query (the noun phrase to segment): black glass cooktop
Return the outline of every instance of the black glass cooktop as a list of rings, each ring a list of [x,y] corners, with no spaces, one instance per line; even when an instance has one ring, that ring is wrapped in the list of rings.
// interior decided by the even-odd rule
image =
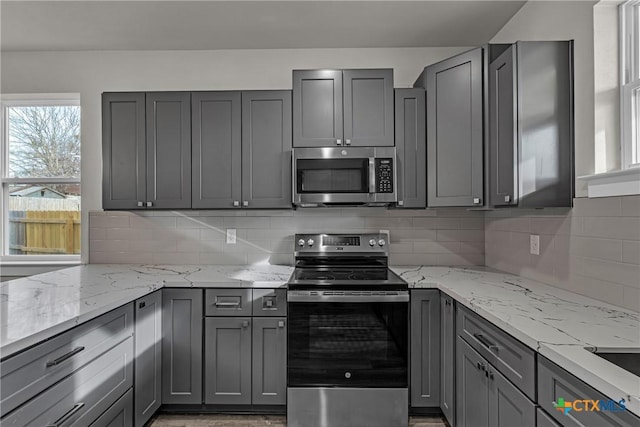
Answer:
[[[346,287],[354,285],[360,286],[364,286],[368,285],[377,289],[384,287],[391,287],[394,289],[406,289],[408,284],[388,268],[359,268],[355,267],[345,268],[324,268],[320,267],[312,268],[302,268],[298,267],[294,271],[289,279],[288,286],[291,289],[305,287],[303,288],[323,287]]]

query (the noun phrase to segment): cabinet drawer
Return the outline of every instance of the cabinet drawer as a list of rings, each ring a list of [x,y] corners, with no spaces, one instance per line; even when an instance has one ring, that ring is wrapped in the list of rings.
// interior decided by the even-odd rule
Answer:
[[[119,399],[105,412],[94,422],[89,427],[130,427],[133,423],[133,391],[131,388],[127,393]]]
[[[569,402],[576,400],[600,400],[600,410],[610,399],[544,357],[538,357],[538,404],[560,424],[566,427],[588,426],[611,427],[628,427],[640,425],[640,419],[628,411],[593,411],[577,410],[583,408],[582,404],[575,410],[570,410],[566,415],[561,411],[557,410],[554,405],[560,399]]]
[[[535,401],[535,352],[517,340],[463,306],[459,305],[456,326],[458,334],[493,365],[532,400]]]
[[[253,316],[286,316],[286,289],[253,289]]]
[[[23,352],[0,363],[1,380],[2,384],[0,392],[1,399],[0,406],[0,413],[6,414],[31,398],[88,363],[103,353],[133,335],[133,304],[128,304],[70,330],[52,339]]]
[[[132,386],[133,370],[133,338],[130,337],[101,356],[20,407],[6,417],[1,420],[3,425],[40,427],[47,426],[88,426],[95,420],[125,393]]]
[[[251,316],[252,312],[252,289],[207,289],[205,292],[205,316]]]

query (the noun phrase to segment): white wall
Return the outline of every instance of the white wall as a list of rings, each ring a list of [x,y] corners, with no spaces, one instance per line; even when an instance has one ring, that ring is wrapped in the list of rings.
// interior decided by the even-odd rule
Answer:
[[[446,58],[470,48],[464,47],[439,48],[324,49],[250,50],[187,51],[59,52],[1,52],[0,92],[5,93],[37,93],[76,92],[81,94],[82,120],[82,262],[88,262],[88,211],[101,209],[101,93],[105,91],[204,90],[275,89],[292,88],[291,70],[313,68],[394,68],[395,87],[410,87],[424,66]]]
[[[575,151],[576,177],[595,173],[594,137],[594,48],[593,7],[596,1],[528,1],[492,39],[491,43],[511,43],[521,40],[575,40],[574,46],[575,132]],[[576,195],[579,197],[587,195],[583,182],[576,181]]]

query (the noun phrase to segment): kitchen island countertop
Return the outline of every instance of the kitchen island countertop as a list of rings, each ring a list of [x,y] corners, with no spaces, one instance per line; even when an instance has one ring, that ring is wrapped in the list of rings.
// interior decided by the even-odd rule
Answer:
[[[640,378],[623,370],[588,351],[583,347],[640,347],[640,313],[628,310],[514,275],[480,267],[461,268],[417,266],[391,268],[414,288],[434,288],[442,291],[615,401],[625,398],[627,409],[640,416]],[[293,267],[266,265],[244,266],[180,265],[107,265],[93,264],[74,267],[2,283],[0,287],[0,356],[4,358],[163,287],[199,288],[214,287],[251,287],[274,288],[285,286]]]

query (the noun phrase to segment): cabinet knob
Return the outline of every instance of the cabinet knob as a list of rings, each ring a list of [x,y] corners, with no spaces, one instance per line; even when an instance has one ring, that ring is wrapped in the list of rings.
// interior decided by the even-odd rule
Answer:
[[[351,144],[351,140],[349,139],[345,139],[345,145],[350,146]]]
[[[248,328],[250,322],[248,321],[243,321],[242,323],[242,327],[244,328]]]
[[[473,203],[475,204],[479,204],[481,203],[481,199],[479,198],[473,198]]]
[[[146,204],[147,207],[153,207],[153,202],[151,201],[147,201]]]
[[[138,201],[137,204],[138,207],[143,207],[144,205],[145,204],[141,201]]]
[[[336,145],[340,146],[342,145],[342,141],[341,139],[337,139],[336,141]]]
[[[511,200],[511,199],[510,195],[505,195],[504,197],[504,201],[506,202],[510,202]]]
[[[239,207],[240,205],[239,201],[233,201],[233,206],[235,207]]]
[[[402,201],[398,201],[398,206],[404,206],[404,202]]]
[[[285,326],[285,322],[283,321],[278,321],[278,326],[279,328],[283,328]]]
[[[249,202],[247,201],[243,201],[243,206],[245,207],[249,206]]]

